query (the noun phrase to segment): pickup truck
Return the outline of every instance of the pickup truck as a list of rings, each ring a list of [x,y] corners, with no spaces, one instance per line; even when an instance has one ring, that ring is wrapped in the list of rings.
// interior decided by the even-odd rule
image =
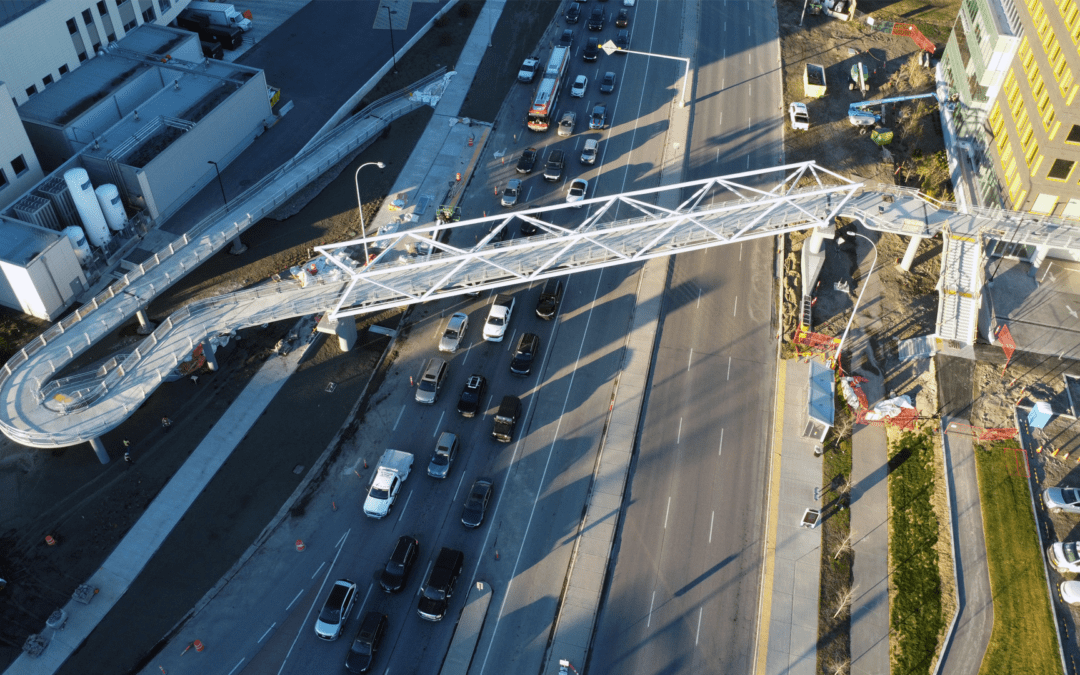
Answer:
[[[383,454],[377,467],[375,476],[364,504],[364,511],[367,516],[378,519],[387,516],[400,491],[401,485],[408,477],[414,458],[412,454],[396,450],[388,449]]]
[[[497,294],[491,307],[483,329],[483,336],[485,340],[493,342],[500,342],[504,339],[506,329],[513,312],[515,301],[514,296],[507,294]]]
[[[796,130],[808,130],[809,126],[809,119],[807,106],[800,102],[793,102],[789,104],[789,112],[792,128]]]
[[[527,83],[532,82],[539,67],[540,61],[538,57],[532,56],[526,59],[525,59],[517,75],[517,80],[520,82]]]
[[[440,552],[422,588],[418,604],[418,613],[420,618],[430,621],[439,621],[443,619],[447,610],[457,580],[463,568],[464,556],[462,552],[444,547]]]

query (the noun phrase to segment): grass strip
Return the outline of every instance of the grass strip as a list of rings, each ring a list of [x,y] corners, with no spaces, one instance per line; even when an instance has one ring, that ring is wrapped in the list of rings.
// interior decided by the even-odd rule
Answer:
[[[1050,675],[1062,673],[1056,630],[1047,592],[1041,546],[1036,532],[1027,477],[1017,474],[1017,452],[1021,452],[1015,442],[1003,442],[988,447],[976,446],[976,465],[994,610],[993,632],[979,674],[1008,675]]]
[[[890,450],[889,466],[890,536],[890,554],[892,569],[892,582],[896,589],[894,600],[890,604],[890,626],[894,634],[893,675],[928,675],[936,653],[939,635],[943,626],[941,582],[935,545],[938,538],[939,524],[932,505],[934,488],[933,443],[929,434],[907,432]]]

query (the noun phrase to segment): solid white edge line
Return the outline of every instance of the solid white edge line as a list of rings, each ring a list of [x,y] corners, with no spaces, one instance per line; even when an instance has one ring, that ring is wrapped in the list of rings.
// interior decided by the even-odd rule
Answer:
[[[666,509],[663,529],[667,529],[668,520],[670,512],[671,501],[671,497],[669,496],[667,501],[667,505]]]
[[[692,362],[693,352],[693,348],[691,348],[689,352],[688,363],[687,371],[690,371]]]
[[[722,450],[724,434],[724,428],[721,428],[721,434],[719,448],[718,452],[718,456],[722,455]]]
[[[734,306],[733,313],[733,317],[737,317],[737,310],[738,298],[739,297],[735,296]]]
[[[651,614],[652,614],[655,601],[655,596],[656,594],[655,589],[652,594],[652,599],[650,603],[650,606],[647,621],[647,627],[651,627]]]
[[[681,441],[681,428],[683,420],[682,416],[680,419],[677,432],[677,437],[676,444],[679,444]]]
[[[700,637],[700,631],[702,619],[703,607],[699,607],[699,614],[697,626],[697,630],[695,640],[695,645],[698,645]]]
[[[711,543],[714,525],[715,515],[715,510],[713,510],[711,514],[709,532],[708,543]]]
[[[399,414],[392,429],[392,430],[396,431],[404,412],[406,406],[404,405],[403,405]]]

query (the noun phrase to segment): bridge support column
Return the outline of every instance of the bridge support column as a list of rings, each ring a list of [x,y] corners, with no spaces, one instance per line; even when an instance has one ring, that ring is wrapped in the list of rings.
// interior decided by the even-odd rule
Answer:
[[[831,226],[817,227],[812,230],[809,245],[809,252],[816,255],[821,253],[822,246],[825,240],[835,238],[835,227]]]
[[[149,335],[155,328],[154,323],[150,321],[144,309],[140,309],[135,313],[140,325],[137,331],[139,335]]]
[[[1036,246],[1035,251],[1030,262],[1031,266],[1029,272],[1030,276],[1035,277],[1039,268],[1046,257],[1050,248],[1046,246]]]
[[[94,451],[101,464],[106,464],[110,463],[110,458],[104,446],[99,438],[95,437],[89,440],[89,444]]]
[[[903,258],[899,266],[904,272],[909,272],[914,260],[919,244],[923,241],[924,237],[918,236],[912,236],[909,241],[908,245]]]
[[[348,316],[341,319],[336,322],[335,332],[338,337],[339,349],[343,352],[348,352],[354,347],[358,336],[355,318]]]
[[[202,344],[203,352],[207,366],[210,371],[218,371],[218,365],[215,350],[208,340]]]
[[[242,242],[239,235],[238,235],[231,240],[232,246],[229,251],[230,254],[235,255],[239,255],[245,252],[248,248]]]

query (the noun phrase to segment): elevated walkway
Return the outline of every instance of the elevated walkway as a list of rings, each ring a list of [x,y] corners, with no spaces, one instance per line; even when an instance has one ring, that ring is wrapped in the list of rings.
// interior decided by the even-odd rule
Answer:
[[[982,284],[980,270],[982,248],[981,238],[946,232],[943,237],[942,269],[938,287],[939,297],[937,320],[937,335],[944,339],[969,344],[974,343],[977,327],[977,315],[979,310]]]

